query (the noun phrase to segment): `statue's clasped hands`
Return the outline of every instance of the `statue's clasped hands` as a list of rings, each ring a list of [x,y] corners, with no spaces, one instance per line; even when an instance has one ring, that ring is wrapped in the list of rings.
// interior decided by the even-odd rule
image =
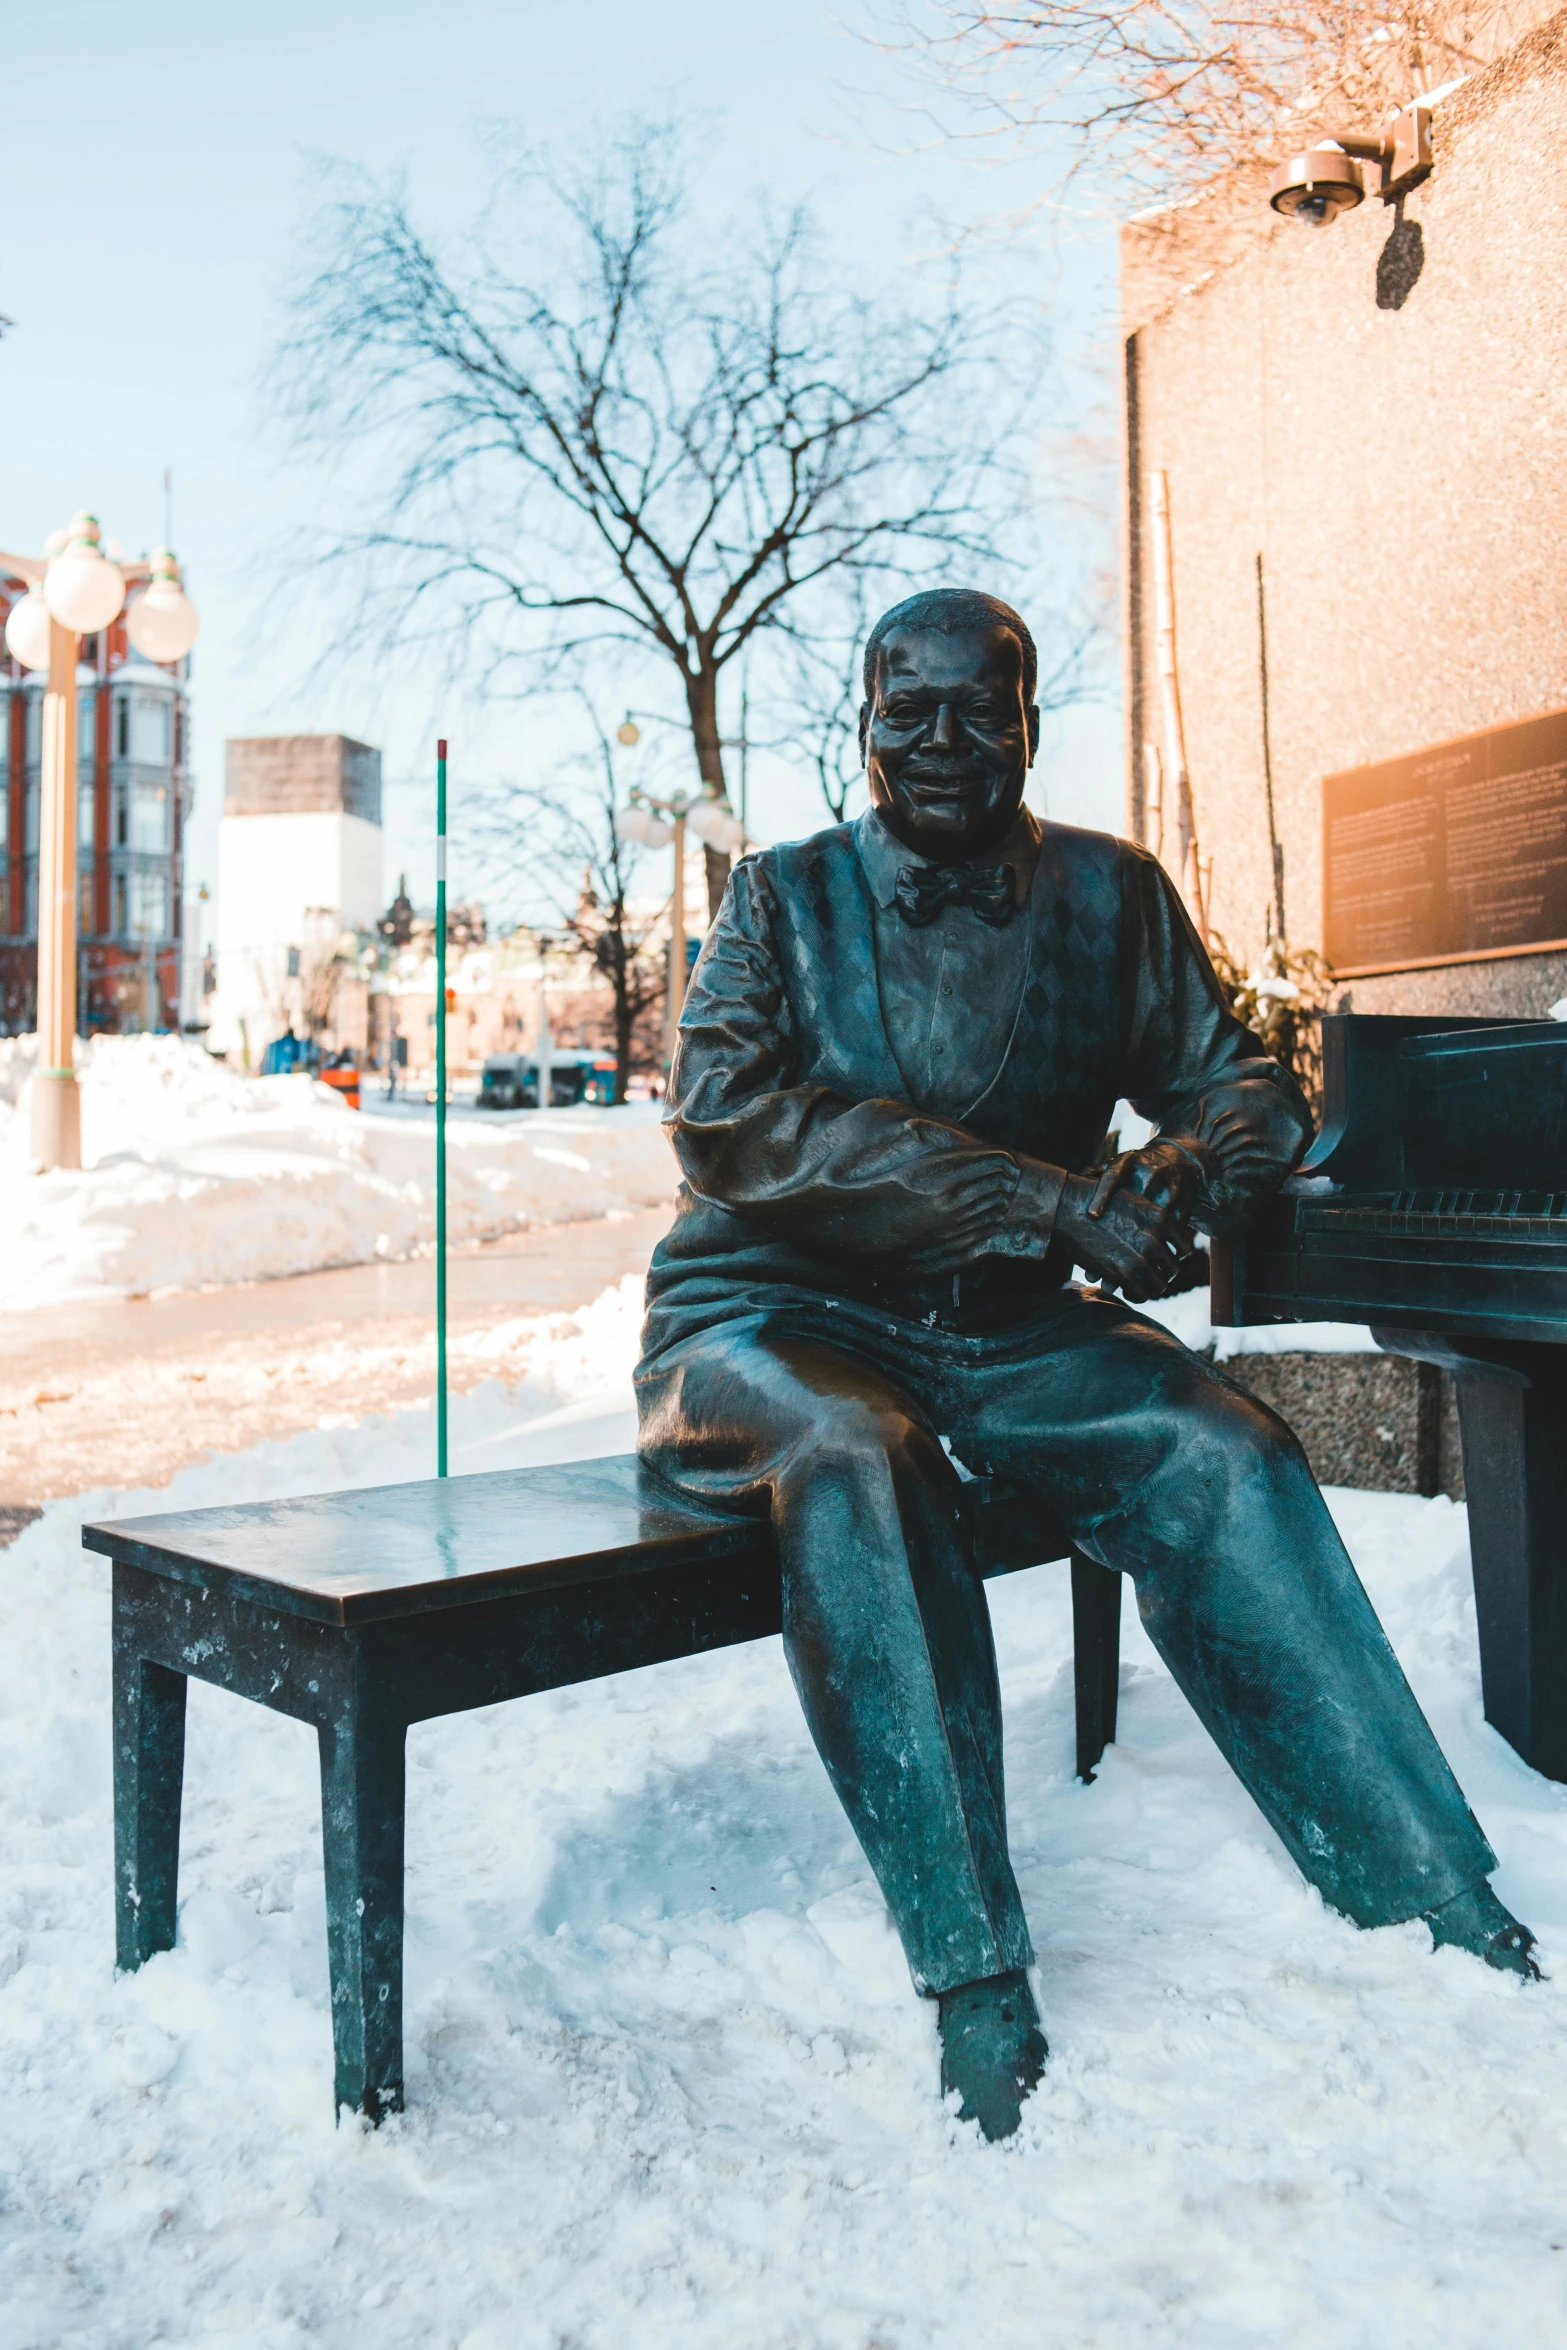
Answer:
[[[1194,1151],[1176,1142],[1155,1141],[1136,1151],[1121,1154],[1097,1176],[1067,1176],[1054,1220],[1057,1238],[1071,1245],[1076,1262],[1133,1303],[1164,1295],[1194,1248],[1193,1217],[1203,1186],[1203,1168]]]
[[[1073,1262],[1134,1303],[1167,1294],[1181,1265],[1193,1254],[1193,1218],[1204,1187],[1204,1169],[1195,1147],[1160,1139],[1117,1158],[1101,1172],[1065,1176],[1045,1163],[1022,1159],[1019,1183],[999,1230],[991,1222],[994,1212],[977,1182],[970,1199],[959,1194],[950,1204],[948,1225],[939,1243],[911,1254],[909,1267],[922,1275],[940,1275],[991,1257],[1043,1258],[1061,1243],[1071,1249]]]

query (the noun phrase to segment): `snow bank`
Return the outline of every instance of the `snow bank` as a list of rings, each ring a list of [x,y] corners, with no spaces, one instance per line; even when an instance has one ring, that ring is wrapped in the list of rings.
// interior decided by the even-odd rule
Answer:
[[[81,1518],[428,1474],[431,1416],[416,1412],[258,1449],[184,1473],[165,1494],[101,1494],[54,1507],[0,1562],[0,2350],[140,2350],[153,2343],[306,2350],[907,2350],[1149,2344],[1371,2350],[1555,2339],[1567,2299],[1567,1793],[1532,1775],[1481,1722],[1462,1513],[1445,1502],[1342,1494],[1333,1503],[1425,1704],[1503,1858],[1500,1890],[1541,1932],[1557,1981],[1527,1991],[1407,1929],[1362,1936],[1321,1908],[1221,1765],[1132,1621],[1126,1633],[1120,1742],[1089,1789],[1074,1782],[1067,1579],[1050,1569],[992,1586],[1008,1722],[1012,1829],[1055,2054],[1020,2140],[987,2150],[935,2101],[935,2034],[806,1736],[776,1641],[415,1729],[409,1739],[408,2115],[376,2136],[334,2127],[314,1743],[305,1728],[192,1685],[179,1947],[124,1981],[112,1977],[106,1567],[76,1547]],[[539,1328],[530,1378],[456,1402],[459,1469],[620,1449],[629,1441],[635,1283]]]
[[[1211,1352],[1220,1363],[1245,1354],[1380,1352],[1368,1327],[1334,1322],[1300,1322],[1215,1329],[1211,1322],[1209,1291],[1202,1289],[1187,1292],[1167,1301],[1150,1301],[1137,1310],[1159,1322],[1197,1352]]]
[[[80,1048],[84,1171],[35,1175],[29,1161],[32,1038],[0,1040],[0,1214],[11,1243],[0,1266],[0,1311],[24,1310],[72,1297],[238,1282],[417,1252],[433,1239],[434,1135],[429,1117],[350,1112],[331,1090],[304,1076],[246,1079],[178,1037],[102,1038]],[[672,1196],[676,1170],[652,1103],[621,1108],[454,1118],[448,1126],[449,1214],[453,1241],[469,1241],[523,1227],[657,1205]]]

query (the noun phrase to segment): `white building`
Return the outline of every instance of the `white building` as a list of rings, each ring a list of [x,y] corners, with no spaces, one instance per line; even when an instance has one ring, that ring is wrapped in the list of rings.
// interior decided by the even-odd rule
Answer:
[[[354,964],[354,935],[371,935],[385,905],[380,752],[340,735],[236,739],[227,743],[224,812],[219,824],[216,993],[209,1044],[257,1067],[266,1045],[290,1027],[302,1035],[329,1035],[332,1041],[363,1043],[352,1031],[363,1024],[363,984]]]

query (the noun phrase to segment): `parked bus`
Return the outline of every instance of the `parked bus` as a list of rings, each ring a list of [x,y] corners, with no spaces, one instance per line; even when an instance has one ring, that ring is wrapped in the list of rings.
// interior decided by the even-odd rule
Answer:
[[[614,1098],[615,1060],[585,1051],[557,1051],[551,1055],[550,1108],[564,1108],[582,1103],[611,1104]],[[538,1066],[536,1056],[505,1053],[490,1056],[483,1064],[477,1106],[482,1109],[504,1110],[531,1109],[539,1107]]]

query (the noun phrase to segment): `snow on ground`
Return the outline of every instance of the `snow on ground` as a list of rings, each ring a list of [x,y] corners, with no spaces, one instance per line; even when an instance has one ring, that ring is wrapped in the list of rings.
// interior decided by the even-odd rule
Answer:
[[[192,1684],[179,1947],[126,1980],[112,1976],[106,1565],[77,1548],[81,1519],[428,1474],[430,1414],[409,1411],[189,1469],[164,1494],[102,1493],[52,1507],[0,1563],[0,2350],[143,2350],[155,2343],[293,2350],[871,2350],[1317,2346],[1365,2350],[1557,2340],[1567,2294],[1567,1792],[1531,1774],[1481,1720],[1462,1512],[1446,1502],[1339,1493],[1332,1503],[1433,1721],[1502,1857],[1500,1891],[1538,1928],[1555,1981],[1527,1990],[1407,1928],[1361,1936],[1308,1893],[1129,1622],[1119,1742],[1090,1788],[1074,1782],[1067,1578],[1051,1567],[991,1586],[1008,1714],[1011,1819],[1054,2059],[1018,2142],[986,2149],[936,2101],[936,2037],[806,1735],[776,1641],[414,1729],[409,1740],[408,2114],[376,2135],[334,2123],[315,1751],[307,1729]],[[630,1441],[634,1282],[540,1328],[530,1376],[459,1400],[453,1417],[459,1470],[622,1449]]]
[[[1166,1327],[1195,1351],[1212,1353],[1221,1363],[1241,1354],[1379,1352],[1368,1327],[1334,1322],[1302,1322],[1215,1329],[1210,1320],[1210,1297],[1207,1288],[1182,1293],[1170,1300],[1145,1303],[1138,1310]]]
[[[68,1298],[246,1281],[414,1253],[434,1238],[434,1130],[430,1116],[380,1114],[372,1092],[358,1114],[307,1076],[246,1079],[179,1037],[98,1038],[79,1048],[84,1171],[35,1174],[29,1165],[32,1038],[0,1040],[0,1212],[10,1243],[0,1267],[0,1312],[26,1310]],[[454,1117],[448,1124],[449,1228],[454,1244],[524,1227],[656,1205],[672,1196],[676,1169],[652,1102],[615,1109]]]

